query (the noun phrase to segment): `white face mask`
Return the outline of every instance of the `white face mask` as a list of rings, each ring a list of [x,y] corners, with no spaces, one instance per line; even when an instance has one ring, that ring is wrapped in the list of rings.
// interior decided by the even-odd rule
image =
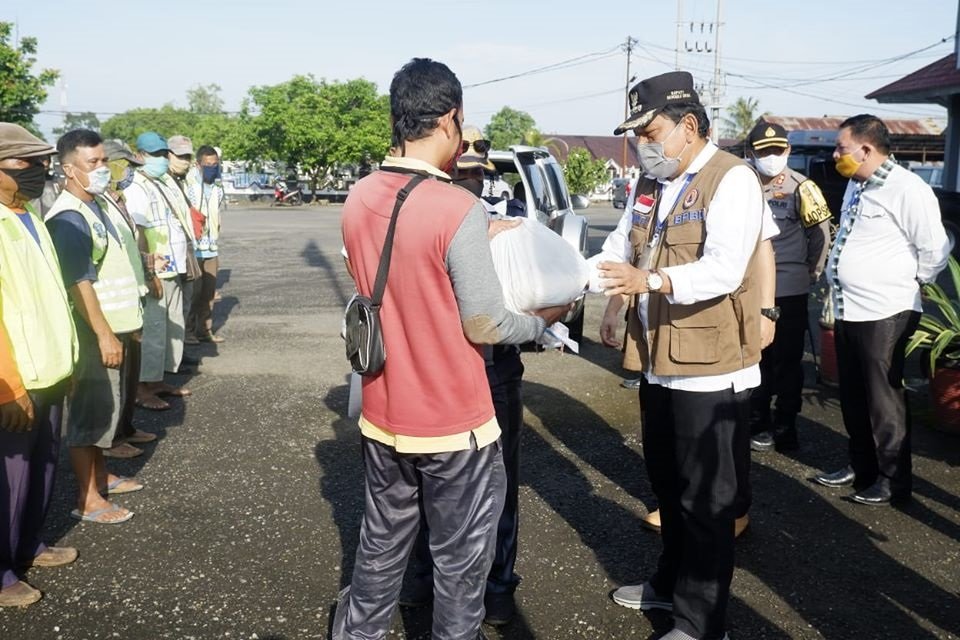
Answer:
[[[111,180],[111,175],[109,167],[104,166],[87,173],[88,185],[83,187],[85,191],[93,195],[100,195],[104,193],[109,185]]]
[[[783,172],[787,165],[788,161],[788,153],[781,155],[773,155],[762,157],[754,157],[753,163],[758,172],[767,177],[773,177],[778,175]]]

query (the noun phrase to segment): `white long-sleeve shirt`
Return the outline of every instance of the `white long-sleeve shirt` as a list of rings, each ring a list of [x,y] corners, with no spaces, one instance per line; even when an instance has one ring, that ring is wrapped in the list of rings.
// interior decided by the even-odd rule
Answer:
[[[696,262],[660,269],[670,277],[673,293],[666,296],[669,303],[685,305],[707,300],[731,293],[741,285],[749,261],[754,252],[758,238],[765,240],[777,236],[778,230],[755,173],[747,166],[731,168],[723,177],[705,215],[706,238],[702,257]],[[645,372],[649,382],[677,390],[705,392],[732,388],[737,392],[760,385],[760,366],[754,365],[731,373],[705,376],[656,376],[650,371]],[[632,226],[632,207],[628,206],[615,229],[605,240],[600,253],[587,260],[591,268],[590,292],[601,293],[603,288],[597,265],[601,262],[631,262],[633,255],[630,233]],[[719,149],[709,142],[683,174],[672,180],[661,180],[661,205],[658,209],[658,221],[666,218],[689,176],[698,172]],[[644,327],[649,327],[647,312],[647,293],[639,296],[638,314]]]
[[[858,185],[851,180],[844,195],[841,226],[852,222],[843,242],[835,242],[828,262],[829,275],[838,279],[842,293],[833,290],[835,312],[838,319],[850,321],[873,321],[883,319],[907,310],[922,311],[920,283],[932,282],[946,265],[951,247],[943,226],[938,202],[931,188],[916,174],[892,162],[890,172],[881,180],[868,180],[861,194],[859,207],[850,207]],[[842,295],[842,305],[838,304],[837,295]]]

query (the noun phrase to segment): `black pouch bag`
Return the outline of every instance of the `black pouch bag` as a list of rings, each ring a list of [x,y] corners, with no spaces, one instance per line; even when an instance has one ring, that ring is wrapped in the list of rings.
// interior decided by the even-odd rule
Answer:
[[[380,259],[372,298],[356,295],[348,304],[345,314],[345,341],[346,355],[354,372],[364,376],[376,376],[384,369],[386,356],[379,313],[389,270],[396,224],[399,212],[405,200],[416,186],[426,178],[422,175],[415,175],[397,194],[395,203]]]

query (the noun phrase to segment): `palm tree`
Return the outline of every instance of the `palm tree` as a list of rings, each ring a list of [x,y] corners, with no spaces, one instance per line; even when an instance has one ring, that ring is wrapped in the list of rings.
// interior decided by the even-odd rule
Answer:
[[[758,115],[759,103],[757,99],[752,97],[739,97],[726,110],[730,117],[721,119],[723,135],[740,140],[745,139],[759,118],[770,114],[768,112]]]

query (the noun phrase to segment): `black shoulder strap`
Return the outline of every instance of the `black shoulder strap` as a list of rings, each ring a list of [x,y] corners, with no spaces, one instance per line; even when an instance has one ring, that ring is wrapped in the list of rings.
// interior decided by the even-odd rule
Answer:
[[[376,310],[380,308],[389,270],[396,224],[399,212],[407,197],[420,182],[427,179],[426,175],[417,174],[412,177],[402,189],[398,192],[381,255],[371,303]]]

